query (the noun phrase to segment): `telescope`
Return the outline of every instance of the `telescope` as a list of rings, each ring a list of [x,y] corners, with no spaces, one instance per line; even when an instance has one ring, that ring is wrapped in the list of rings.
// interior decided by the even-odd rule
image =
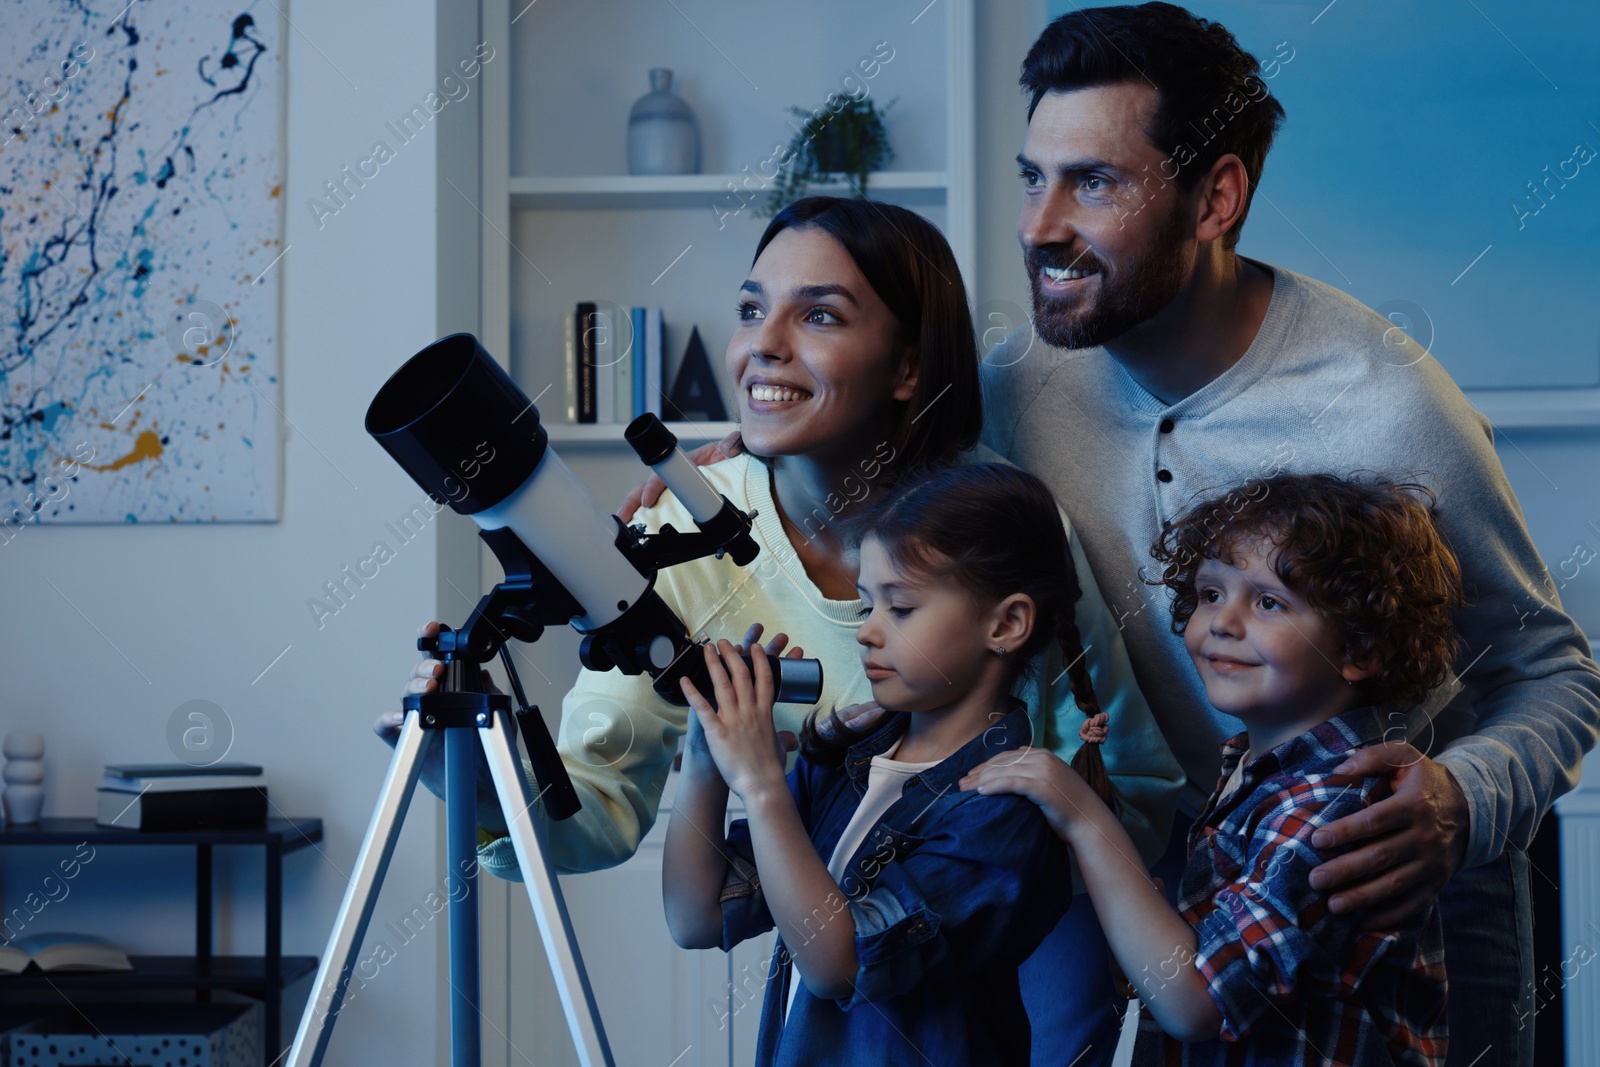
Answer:
[[[658,569],[714,553],[748,566],[759,550],[750,532],[753,519],[716,492],[677,447],[677,439],[654,414],[639,415],[626,429],[625,439],[688,509],[698,528],[697,534],[667,529],[652,535],[600,510],[588,488],[553,451],[535,406],[470,334],[454,334],[433,344],[402,366],[380,390],[367,412],[366,430],[426,492],[474,521],[509,575],[529,573],[534,599],[510,605],[509,616],[531,626],[519,640],[536,640],[548,621],[568,622],[584,636],[579,656],[587,669],[651,674],[658,695],[687,707],[678,680],[687,674],[701,692],[711,692],[702,654],[681,620],[653,590]],[[777,700],[813,704],[820,693],[820,668],[815,660],[781,660],[773,664]],[[480,654],[489,637],[480,632],[472,651]]]
[[[654,588],[660,569],[712,554],[746,567],[759,553],[748,515],[715,490],[678,447],[677,439],[656,416],[645,413],[628,425],[624,437],[687,509],[697,529],[650,531],[607,514],[551,446],[535,405],[470,333],[443,337],[411,358],[385,382],[367,410],[365,429],[433,499],[473,519],[506,577],[481,599],[463,625],[418,640],[418,647],[446,662],[437,693],[406,695],[404,726],[288,1060],[290,1067],[320,1064],[425,755],[424,730],[444,731],[448,867],[450,872],[476,871],[476,792],[480,744],[487,760],[581,1063],[593,1067],[613,1062],[556,877],[548,862],[544,823],[526,816],[536,800],[551,820],[568,819],[581,804],[538,707],[528,707],[506,643],[538,641],[547,625],[570,625],[583,635],[579,658],[586,669],[650,675],[653,692],[676,705],[687,706],[680,682],[687,676],[701,693],[713,693],[699,640]],[[466,877],[467,893],[451,897],[449,927],[453,1066],[479,1065],[478,937],[475,877]],[[775,700],[814,704],[821,695],[822,672],[816,660],[771,658]],[[482,664],[499,655],[513,694],[495,693]],[[540,791],[534,799],[515,747],[519,730]]]

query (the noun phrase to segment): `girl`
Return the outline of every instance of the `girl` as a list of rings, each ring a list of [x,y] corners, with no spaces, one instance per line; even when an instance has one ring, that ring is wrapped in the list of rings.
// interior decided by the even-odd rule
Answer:
[[[1103,728],[1073,611],[1081,590],[1054,499],[1039,480],[1007,465],[975,464],[933,470],[905,481],[890,500],[853,527],[863,619],[855,636],[874,700],[892,714],[864,739],[836,722],[827,740],[807,721],[801,758],[785,781],[783,751],[773,724],[771,668],[759,654],[749,670],[727,640],[706,652],[714,695],[683,684],[694,713],[664,859],[664,895],[669,929],[682,947],[731,946],[775,926],[781,936],[769,971],[757,1063],[1028,1063],[1030,1029],[1019,986],[1018,967],[1058,922],[1071,899],[1069,858],[1037,808],[1023,798],[980,797],[955,785],[982,762],[1031,742],[1028,709],[1012,695],[1037,652],[1058,642],[1088,742]],[[1097,742],[1082,744],[1073,762],[1108,803],[1112,796]],[[742,799],[748,818],[721,832],[730,790]]]

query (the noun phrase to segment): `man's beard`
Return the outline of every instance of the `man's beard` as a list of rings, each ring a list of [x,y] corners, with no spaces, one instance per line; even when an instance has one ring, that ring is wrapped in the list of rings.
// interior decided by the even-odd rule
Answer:
[[[1183,255],[1186,213],[1181,199],[1154,233],[1147,245],[1136,253],[1126,274],[1117,282],[1108,281],[1107,265],[1091,247],[1072,261],[1063,254],[1060,246],[1042,246],[1025,252],[1032,295],[1034,327],[1040,337],[1055,347],[1071,349],[1092,347],[1111,341],[1159,312],[1177,295],[1187,280],[1188,268]],[[1086,306],[1082,298],[1067,299],[1044,296],[1039,278],[1042,267],[1093,267],[1098,270],[1097,293],[1092,303]]]

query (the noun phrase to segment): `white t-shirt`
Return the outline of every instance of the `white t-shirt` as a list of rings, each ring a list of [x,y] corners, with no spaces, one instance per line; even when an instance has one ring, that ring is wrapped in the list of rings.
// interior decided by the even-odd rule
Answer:
[[[844,829],[828,863],[829,872],[837,883],[846,865],[885,812],[900,798],[906,781],[917,774],[937,766],[940,761],[924,762],[899,762],[892,758],[903,740],[902,736],[886,753],[871,758],[866,792],[851,819]],[[785,1015],[792,1005],[800,985],[799,975],[791,977],[789,998],[785,1008]]]

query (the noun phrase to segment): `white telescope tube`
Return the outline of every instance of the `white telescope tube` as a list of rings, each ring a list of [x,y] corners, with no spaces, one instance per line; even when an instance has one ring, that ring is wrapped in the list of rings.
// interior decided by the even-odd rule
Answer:
[[[723,505],[722,497],[714,491],[705,478],[680,448],[674,448],[664,460],[652,465],[652,469],[662,481],[687,508],[697,525],[703,526],[720,511]]]
[[[547,448],[530,477],[498,503],[470,516],[485,530],[509,527],[588,612],[572,622],[575,628],[588,633],[614,621],[648,591],[649,583],[616,547],[617,521],[600,508],[586,484],[565,465],[553,448]]]

